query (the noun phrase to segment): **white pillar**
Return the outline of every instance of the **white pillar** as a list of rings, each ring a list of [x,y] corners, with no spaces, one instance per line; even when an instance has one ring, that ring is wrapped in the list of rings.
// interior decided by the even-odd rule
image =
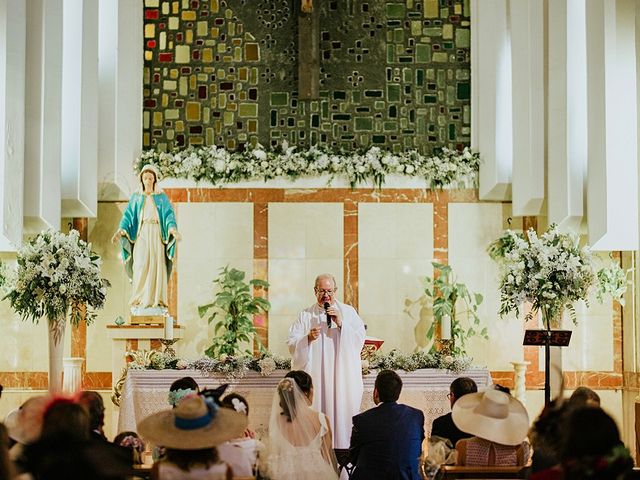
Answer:
[[[513,135],[512,200],[513,216],[534,216],[540,214],[545,195],[545,102],[544,79],[545,70],[544,57],[544,9],[542,0],[529,0],[525,2],[511,1],[509,11],[511,44]]]
[[[64,25],[63,38],[62,109],[62,179],[62,217],[95,217],[97,213],[98,89],[98,0],[64,0],[63,21]]]
[[[587,0],[586,7],[587,45],[588,125],[588,224],[589,242],[595,250],[634,250],[638,248],[638,181],[637,168],[638,150],[636,57],[635,48],[635,0]]]
[[[33,234],[47,227],[59,228],[61,215],[60,164],[61,160],[61,114],[60,116],[62,85],[62,0],[29,0],[26,4],[26,23],[27,27],[26,48],[26,111],[25,134],[24,203],[25,230]]]
[[[63,392],[69,394],[73,394],[82,389],[82,366],[84,359],[80,357],[65,357],[63,360]]]
[[[127,199],[136,187],[133,171],[133,162],[142,150],[143,38],[143,0],[100,0],[99,5],[99,123],[100,127],[98,135],[98,176],[101,200],[120,200]]]
[[[512,128],[512,86],[511,45],[508,25],[507,0],[471,0],[471,19],[473,26],[471,30],[471,65],[472,97],[471,101],[472,121],[472,148],[481,152],[483,161],[480,166],[479,181],[479,198],[485,200],[510,200],[513,147]]]
[[[548,3],[548,103],[548,174],[547,179],[548,211],[549,223],[556,223],[562,228],[569,228],[579,230],[584,213],[584,191],[586,179],[587,151],[588,134],[587,129],[587,77],[586,54],[586,24],[584,0],[555,0]]]
[[[0,144],[0,251],[15,251],[22,243],[23,221],[23,199],[25,110],[24,105],[25,97],[26,6],[24,0],[0,0],[0,106]]]
[[[526,393],[525,376],[527,367],[532,362],[524,361],[513,361],[509,363],[513,364],[514,372],[514,389],[513,396],[520,401],[523,405],[526,404]]]

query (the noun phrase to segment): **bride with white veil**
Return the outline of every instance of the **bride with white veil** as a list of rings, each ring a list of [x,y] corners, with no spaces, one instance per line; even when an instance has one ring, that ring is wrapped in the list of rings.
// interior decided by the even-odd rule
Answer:
[[[332,436],[328,420],[324,414],[315,410],[311,406],[313,390],[311,377],[305,371],[291,371],[278,384],[273,400],[269,426],[269,438],[265,457],[261,464],[261,472],[273,480],[313,480],[320,479],[337,480],[336,459],[332,446]]]

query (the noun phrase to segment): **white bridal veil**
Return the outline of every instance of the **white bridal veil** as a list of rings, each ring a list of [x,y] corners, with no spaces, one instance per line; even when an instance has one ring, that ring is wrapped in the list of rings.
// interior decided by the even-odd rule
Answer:
[[[261,460],[261,470],[271,478],[280,480],[329,479],[337,479],[335,455],[332,448],[331,435],[325,415],[311,408],[311,399],[303,393],[293,378],[285,378],[279,382],[273,399],[269,425],[269,439]]]

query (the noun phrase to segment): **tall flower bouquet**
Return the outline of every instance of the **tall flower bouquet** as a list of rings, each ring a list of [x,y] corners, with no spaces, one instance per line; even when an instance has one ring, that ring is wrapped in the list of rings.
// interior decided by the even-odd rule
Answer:
[[[501,301],[500,312],[501,316],[514,312],[519,315],[521,305],[526,301],[531,303],[532,308],[526,318],[531,318],[534,313],[541,312],[545,328],[550,329],[554,320],[558,320],[564,308],[568,310],[573,321],[577,318],[574,303],[581,300],[588,305],[588,297],[599,281],[610,277],[620,278],[617,274],[603,275],[595,270],[592,254],[588,246],[580,246],[577,233],[560,233],[557,225],[553,224],[540,237],[533,229],[529,229],[526,236],[509,230],[489,247],[489,254],[501,263],[501,275],[500,279]],[[600,289],[609,293],[615,298],[619,299],[627,288],[619,285],[614,289],[599,284]],[[610,272],[617,267],[612,265],[601,271]]]
[[[17,254],[17,269],[12,274],[8,291],[5,298],[9,300],[12,307],[23,319],[38,323],[41,317],[46,317],[49,324],[50,344],[50,388],[57,389],[60,378],[52,374],[51,370],[61,366],[52,364],[52,349],[62,349],[66,320],[68,314],[72,325],[77,326],[82,319],[89,323],[96,317],[95,309],[103,308],[109,282],[100,276],[101,262],[99,256],[92,252],[89,244],[80,239],[77,231],[71,230],[68,235],[51,229],[40,233],[23,246]]]

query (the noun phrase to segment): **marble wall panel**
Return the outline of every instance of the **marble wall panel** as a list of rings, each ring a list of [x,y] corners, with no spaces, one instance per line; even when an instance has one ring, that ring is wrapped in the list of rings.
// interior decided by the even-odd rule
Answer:
[[[503,204],[481,203],[449,204],[448,230],[449,234],[449,262],[460,282],[465,283],[470,291],[482,294],[484,298],[479,308],[479,314],[484,326],[488,328],[489,341],[479,337],[470,339],[467,350],[474,360],[474,364],[485,365],[491,370],[512,370],[509,362],[523,360],[522,340],[523,336],[523,321],[516,319],[514,315],[503,318],[499,316],[500,299],[497,264],[486,254],[486,249],[490,243],[501,235],[505,226],[505,214]]]
[[[573,331],[570,346],[563,349],[563,369],[573,371],[614,371],[614,356],[612,318],[613,307],[610,299],[601,304],[592,297],[589,308],[581,303],[575,304],[579,322],[576,326],[565,312],[563,327]]]
[[[416,347],[426,345],[427,313],[416,306],[410,310],[410,314],[404,312],[406,302],[420,297],[423,291],[422,279],[432,273],[433,243],[433,204],[360,203],[358,212],[359,252],[359,285],[360,315],[368,326],[367,335],[384,339],[383,351],[387,352],[395,348],[405,351],[413,351]]]
[[[338,289],[337,299],[342,300],[343,278],[343,207],[341,203],[269,203],[269,276],[270,288],[269,297],[272,307],[269,317],[269,349],[280,355],[288,355],[285,341],[289,327],[295,320],[299,312],[315,302],[313,291],[315,277],[321,273],[332,273],[336,278]]]
[[[195,359],[203,356],[213,337],[214,324],[208,325],[207,320],[199,318],[197,307],[212,302],[215,293],[213,281],[219,274],[219,269],[227,265],[246,272],[246,280],[251,279],[253,274],[253,205],[249,203],[176,203],[178,227],[183,237],[178,249],[177,258],[178,284],[178,322],[186,327],[185,338],[176,344],[177,354],[185,358]]]

